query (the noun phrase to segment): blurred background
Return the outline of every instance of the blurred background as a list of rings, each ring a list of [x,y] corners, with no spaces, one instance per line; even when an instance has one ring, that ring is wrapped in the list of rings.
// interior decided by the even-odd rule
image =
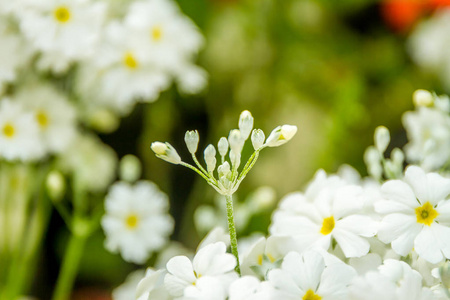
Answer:
[[[154,141],[169,141],[184,159],[190,163],[190,156],[184,144],[184,131],[196,129],[200,132],[199,152],[211,143],[215,145],[220,137],[227,136],[230,129],[237,128],[239,115],[242,110],[250,110],[255,118],[255,128],[261,128],[268,135],[277,125],[290,124],[298,126],[298,133],[291,142],[280,148],[271,148],[264,151],[236,195],[238,203],[250,197],[261,187],[270,187],[268,204],[250,217],[237,233],[242,237],[256,231],[266,233],[276,202],[287,193],[302,189],[319,168],[334,173],[344,163],[355,167],[362,175],[366,174],[363,158],[365,148],[373,143],[373,130],[383,124],[391,130],[393,147],[405,145],[406,139],[401,120],[402,113],[413,108],[412,93],[418,88],[432,90],[439,94],[450,92],[450,64],[439,63],[439,56],[448,53],[448,21],[441,21],[430,35],[433,18],[441,18],[450,1],[414,0],[375,1],[371,0],[177,0],[182,12],[193,20],[204,36],[205,42],[196,63],[207,71],[208,85],[201,93],[190,96],[180,94],[175,87],[170,87],[153,103],[139,103],[128,116],[121,118],[118,129],[97,133],[102,141],[112,147],[120,158],[127,154],[134,154],[142,160],[144,178],[155,182],[170,198],[170,212],[175,220],[175,229],[171,238],[194,250],[207,230],[195,226],[194,213],[200,205],[212,208],[217,203],[215,192],[198,176],[188,169],[167,163],[155,157],[149,146]],[[110,299],[111,290],[121,284],[136,265],[124,262],[119,255],[111,254],[104,249],[104,233],[100,229],[88,240],[76,282],[74,299]],[[68,233],[59,214],[53,212],[39,263],[32,294],[42,299],[48,299],[56,279]],[[246,145],[243,154],[244,159],[252,154],[251,145]],[[123,6],[128,5],[126,0],[111,0]],[[156,260],[155,256],[147,262],[150,267]]]

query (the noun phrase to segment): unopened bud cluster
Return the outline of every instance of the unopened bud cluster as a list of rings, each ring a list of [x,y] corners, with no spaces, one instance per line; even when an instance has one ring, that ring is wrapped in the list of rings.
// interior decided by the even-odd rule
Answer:
[[[198,149],[199,139],[199,135],[197,130],[187,131],[185,135],[185,143],[197,167],[191,165],[182,161],[176,150],[169,143],[153,142],[150,148],[155,152],[156,156],[171,163],[183,165],[195,171],[199,174],[222,195],[232,195],[237,189],[242,181],[255,163],[261,150],[267,147],[276,147],[286,143],[297,133],[297,127],[292,125],[285,125],[276,127],[266,140],[264,132],[260,129],[253,129],[254,118],[248,110],[241,112],[238,125],[239,129],[232,129],[227,137],[221,137],[217,144],[217,149],[211,144],[206,147],[204,151],[204,159],[206,166],[206,170],[198,161],[196,155]],[[241,164],[241,154],[245,143],[250,137],[254,150],[254,152],[243,167],[240,174],[238,170]],[[217,159],[217,153],[220,158],[219,163]],[[213,172],[216,171],[217,178]]]
[[[371,176],[379,180],[383,177],[383,171],[387,179],[401,178],[403,172],[404,154],[399,148],[394,148],[391,153],[391,158],[387,160],[384,156],[390,142],[390,134],[388,129],[383,126],[379,126],[375,129],[374,138],[374,146],[367,147],[364,157],[365,162],[367,166],[368,172]]]

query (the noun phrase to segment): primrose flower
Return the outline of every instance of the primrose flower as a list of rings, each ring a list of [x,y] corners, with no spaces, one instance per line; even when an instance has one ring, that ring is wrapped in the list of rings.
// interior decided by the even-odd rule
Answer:
[[[233,271],[236,265],[236,259],[232,254],[226,253],[226,245],[222,241],[217,243],[209,244],[200,249],[194,258],[192,262],[185,256],[177,256],[172,258],[166,265],[168,273],[165,277],[164,281],[166,289],[172,296],[177,297],[188,296],[189,294],[204,293],[210,293],[204,289],[208,289],[207,281],[215,285],[219,283],[217,292],[226,291],[230,283],[237,278],[237,274]],[[199,287],[200,291],[193,288],[202,281],[205,283]],[[205,280],[206,277],[210,279]]]
[[[381,190],[383,199],[375,203],[375,210],[384,216],[380,224],[378,238],[385,243],[391,243],[392,249],[399,255],[406,256],[413,248],[418,255],[429,262],[436,263],[445,258],[450,259],[450,180],[436,173],[428,173],[416,166],[411,166],[406,169],[404,180],[394,180],[388,181],[382,185]]]
[[[352,268],[342,262],[334,262],[332,263],[317,251],[310,250],[300,254],[296,252],[291,252],[286,255],[280,269],[275,269],[269,272],[268,276],[268,280],[275,289],[275,295],[274,299],[293,300],[297,299],[320,300],[342,300],[347,299],[348,286],[353,278],[355,277],[356,273]]]
[[[173,231],[173,220],[168,214],[168,201],[167,196],[158,189],[156,185],[151,182],[145,181],[140,181],[133,185],[123,182],[116,183],[111,188],[105,200],[105,207],[106,213],[101,222],[107,238],[105,244],[106,248],[113,252],[120,252],[123,258],[128,261],[142,264],[146,261],[151,252],[158,250],[166,243],[168,235]]]

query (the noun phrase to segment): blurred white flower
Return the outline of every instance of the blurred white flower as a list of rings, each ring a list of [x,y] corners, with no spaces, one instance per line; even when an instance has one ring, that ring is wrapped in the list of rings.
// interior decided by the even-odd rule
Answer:
[[[173,229],[173,221],[168,212],[169,201],[166,195],[158,189],[154,183],[147,181],[138,181],[135,185],[131,185],[125,182],[119,182],[114,184],[110,189],[105,200],[105,214],[102,219],[101,223],[106,235],[105,247],[110,251],[115,252],[120,252],[121,256],[127,261],[142,264],[148,259],[151,253],[160,249],[164,246]]]
[[[4,98],[5,99],[0,99],[0,156],[8,160],[19,160],[26,161],[38,159],[45,155],[44,145],[39,137],[39,129],[34,115],[24,109],[21,103]]]
[[[166,290],[164,286],[164,278],[166,274],[166,270],[155,270],[148,268],[146,272],[145,277],[138,283],[136,293],[136,297],[131,299],[144,300],[156,299],[159,300],[171,300],[173,299]]]
[[[160,92],[168,88],[173,79],[179,82],[179,87],[183,92],[196,93],[206,84],[206,73],[191,62],[202,44],[203,39],[195,25],[181,13],[176,4],[170,0],[148,0],[132,2],[122,24],[116,21],[109,24],[106,29],[104,38],[96,56],[84,63],[78,75],[77,88],[79,93],[90,99],[95,99],[104,105],[113,109],[122,114],[128,114],[136,102],[154,102],[159,96]]]
[[[22,88],[20,92],[16,95],[16,100],[21,102],[26,109],[33,113],[39,128],[40,136],[48,153],[59,153],[67,149],[67,148],[76,137],[76,112],[75,108],[67,99],[64,95],[51,87],[41,83],[41,84],[29,87]]]
[[[4,85],[8,83],[12,83],[17,77],[18,70],[24,67],[30,60],[32,51],[27,46],[23,38],[17,33],[15,33],[9,29],[6,23],[0,20],[0,91],[0,95],[4,89]]]
[[[63,172],[72,174],[80,188],[95,192],[100,192],[105,190],[111,183],[115,177],[117,161],[117,157],[114,151],[108,146],[100,141],[96,136],[85,133],[83,134],[79,133],[68,147],[66,151],[62,152],[58,158],[57,163]]]
[[[21,9],[14,10],[19,20],[19,24],[22,31],[33,46],[42,53],[38,66],[42,69],[50,69],[55,72],[59,73],[67,70],[71,63],[84,59],[93,54],[103,21],[105,11],[105,7],[104,3],[87,0],[50,0],[48,1],[36,1],[29,5],[25,6]]]
[[[419,163],[425,169],[431,171],[438,169],[450,160],[450,117],[448,113],[434,108],[420,107],[415,111],[403,113],[403,124],[407,132],[409,142],[405,147],[405,151],[407,160],[414,163]]]
[[[192,262],[185,256],[177,256],[172,258],[166,265],[168,273],[164,280],[166,288],[172,296],[177,297],[188,296],[185,292],[188,287],[195,286],[199,280],[208,277],[216,278],[220,283],[223,291],[227,290],[230,283],[237,278],[237,274],[234,270],[236,263],[236,259],[232,254],[226,253],[226,245],[222,241],[217,243],[209,244],[200,249],[195,256]],[[200,291],[190,289],[189,294],[194,294]],[[208,287],[204,286],[200,290]]]
[[[418,24],[418,25],[411,35],[408,42],[409,49],[413,60],[420,66],[428,70],[433,71],[439,75],[446,86],[450,88],[450,56],[448,52],[450,45],[450,37],[448,33],[450,29],[450,9],[444,8],[439,10],[429,19]]]
[[[430,300],[435,299],[429,289],[422,286],[422,276],[416,271],[411,269],[409,265],[404,262],[390,259],[388,259],[379,267],[377,271],[369,271],[362,277],[355,278],[349,288],[349,292],[350,300],[377,300],[381,299],[388,300]]]
[[[394,180],[384,183],[381,188],[383,199],[375,203],[375,208],[378,213],[385,215],[380,224],[378,238],[385,243],[391,243],[392,249],[399,255],[406,256],[413,248],[420,257],[432,263],[436,263],[445,258],[450,258],[450,180],[436,173],[426,173],[420,168],[416,166],[409,166],[405,173],[404,181]]]
[[[293,300],[301,299],[316,300],[325,299],[342,300],[347,299],[348,285],[357,273],[352,268],[342,262],[328,263],[320,252],[309,250],[301,254],[294,252],[287,254],[282,263],[281,269],[275,269],[269,272],[268,276],[268,280],[276,290],[274,299]]]
[[[112,291],[112,299],[115,300],[124,300],[137,299],[136,294],[137,287],[140,281],[144,278],[145,272],[144,270],[136,270],[128,275],[124,283]]]

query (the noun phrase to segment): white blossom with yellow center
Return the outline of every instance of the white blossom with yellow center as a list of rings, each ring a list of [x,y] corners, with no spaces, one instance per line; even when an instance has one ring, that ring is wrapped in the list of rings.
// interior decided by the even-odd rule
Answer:
[[[308,250],[303,253],[293,252],[288,253],[283,260],[281,268],[270,271],[268,275],[268,281],[275,289],[274,296],[270,299],[297,300],[342,300],[347,299],[347,288],[351,281],[356,276],[356,271],[351,267],[338,260],[330,254],[320,252],[313,250]]]
[[[19,160],[26,161],[40,159],[45,153],[43,145],[38,133],[38,125],[32,113],[25,110],[21,103],[8,99],[0,99],[0,157],[7,160]]]
[[[226,245],[222,242],[216,242],[205,246],[199,250],[192,261],[185,256],[176,256],[169,260],[166,266],[168,273],[164,279],[166,290],[175,298],[184,296],[188,299],[188,297],[196,294],[211,295],[215,294],[224,298],[218,298],[225,300],[226,294],[230,283],[239,276],[234,270],[236,263],[236,258],[231,254],[226,252]],[[199,298],[202,299],[219,299],[211,297],[209,298]],[[206,283],[206,282],[210,283],[210,289]]]
[[[104,231],[106,235],[105,247],[110,251],[115,252],[119,252],[126,261],[142,264],[148,259],[151,253],[160,249],[163,247],[173,229],[173,220],[168,214],[168,199],[166,195],[158,189],[156,185],[148,181],[140,181],[133,185],[123,182],[118,182],[111,187],[105,201],[105,214],[101,222]]]
[[[420,257],[431,263],[437,263],[446,258],[450,258],[450,180],[436,173],[427,173],[419,167],[411,166],[406,169],[404,180],[394,180],[384,183],[381,189],[383,200],[375,203],[375,210],[384,216],[380,224],[378,235],[379,239],[386,243],[391,243],[392,249],[399,255],[406,256],[413,248]]]
[[[274,212],[272,225],[269,230],[272,235],[291,237],[296,250],[300,252],[312,247],[321,247],[328,251],[334,239],[346,257],[360,257],[368,253],[370,246],[367,238],[375,235],[377,231],[377,223],[369,216],[362,213],[366,201],[364,190],[359,186],[348,184],[343,180],[336,176],[327,177],[323,171],[319,171],[305,193],[293,193],[282,199],[279,208]]]
[[[19,91],[15,99],[22,103],[25,108],[34,114],[34,117],[39,129],[39,134],[44,144],[47,153],[60,153],[66,150],[76,137],[77,116],[75,108],[64,95],[50,86],[41,84],[37,85],[28,86]]]
[[[66,71],[72,63],[85,59],[94,53],[99,37],[100,31],[103,21],[106,7],[104,3],[87,0],[50,0],[46,1],[36,1],[28,6],[24,9],[16,11],[19,21],[20,28],[29,41],[31,46],[42,53],[37,65],[40,69],[51,70],[58,73]]]

